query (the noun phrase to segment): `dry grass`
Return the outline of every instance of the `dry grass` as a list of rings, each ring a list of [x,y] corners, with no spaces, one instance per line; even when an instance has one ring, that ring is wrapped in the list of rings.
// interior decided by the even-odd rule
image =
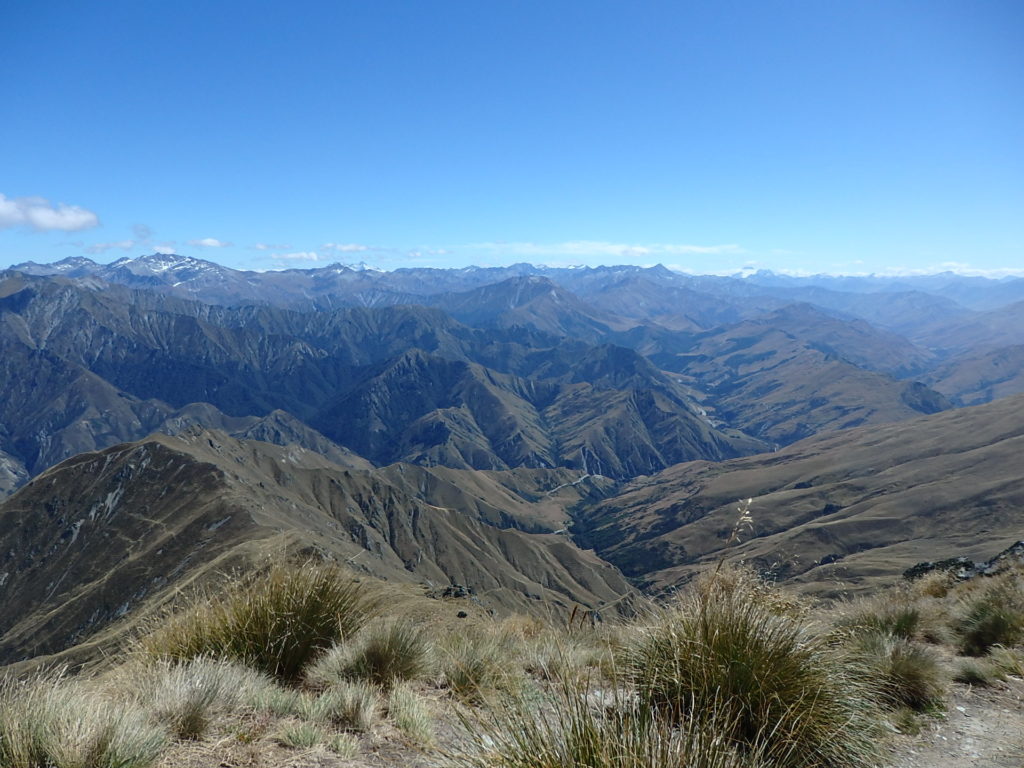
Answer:
[[[20,683],[9,681],[0,682],[0,765],[8,768],[145,768],[155,763],[166,743],[165,731],[151,723],[145,711],[132,703],[114,700],[79,683],[58,676],[33,678]]]
[[[705,768],[752,768],[758,763],[754,757],[739,755],[729,741],[730,725],[716,720],[715,714],[703,719],[688,719],[675,725],[659,717],[654,710],[640,706],[628,696],[611,696],[610,700],[593,698],[584,684],[565,684],[543,699],[519,697],[504,701],[491,709],[463,717],[462,740],[457,748],[448,753],[446,763],[453,768],[667,768],[690,766]]]
[[[260,697],[273,695],[275,686],[269,678],[234,662],[200,658],[181,663],[158,659],[155,663],[127,665],[117,679],[123,689],[127,689],[131,697],[147,710],[155,721],[165,726],[176,739],[199,739],[205,736],[212,722],[219,716],[235,710],[244,702],[250,702]]]
[[[327,686],[346,680],[363,680],[387,690],[397,681],[424,679],[434,674],[436,666],[432,641],[427,632],[404,621],[383,621],[367,627],[350,641],[332,647],[311,666],[306,676],[308,681],[316,685]]]
[[[916,712],[934,712],[942,709],[947,691],[947,677],[934,650],[915,642],[901,637],[872,633],[858,638],[854,644],[858,658],[864,665],[868,683],[877,688],[880,698],[892,709],[896,710],[905,707]]]
[[[414,743],[422,747],[431,746],[435,740],[435,730],[431,711],[421,696],[408,685],[396,685],[389,693],[387,701],[387,716],[403,734]]]
[[[227,585],[221,593],[173,616],[161,627],[142,640],[143,647],[153,656],[180,660],[206,656],[236,660],[286,681],[298,681],[309,662],[333,644],[356,633],[373,612],[373,603],[362,586],[334,566],[307,564],[300,566],[277,565],[257,576],[237,580]]]
[[[1024,640],[1024,585],[1018,573],[1009,573],[967,596],[961,603],[955,623],[955,628],[960,640],[960,649],[966,656],[984,656],[994,645],[1013,646]]]
[[[378,718],[380,707],[380,695],[378,689],[363,681],[343,681],[329,688],[316,697],[306,697],[298,713],[306,719],[348,731],[370,731]]]
[[[859,666],[810,630],[785,602],[778,604],[762,599],[762,587],[747,589],[744,574],[730,573],[721,586],[709,582],[661,613],[651,625],[639,631],[624,657],[624,666],[642,701],[675,722],[697,721],[711,713],[728,728],[725,736],[779,766],[864,766],[875,759],[876,705]]]
[[[310,750],[308,759],[329,762],[379,749],[383,759],[414,760],[412,750],[443,755],[450,768],[753,768],[860,768],[876,762],[882,733],[876,712],[882,710],[899,731],[912,732],[944,703],[948,678],[937,649],[920,641],[938,637],[935,626],[958,627],[962,642],[973,610],[983,604],[987,615],[1015,607],[1019,577],[1002,577],[960,585],[914,583],[866,600],[811,612],[807,603],[759,579],[749,570],[725,566],[699,579],[674,603],[622,624],[578,627],[521,617],[460,622],[384,620],[366,624],[370,604],[360,586],[342,578],[338,594],[322,579],[327,570],[312,565],[291,582],[280,571],[230,584],[226,593],[170,617],[168,625],[144,638],[145,651],[98,684],[44,677],[0,686],[0,768],[144,768],[154,763],[169,736],[175,740],[163,763],[185,756],[190,767],[243,748],[264,760],[306,760],[287,750]],[[977,686],[1024,673],[1024,649],[990,643],[984,658],[959,660],[956,678]],[[328,623],[337,635],[327,647],[314,639]],[[233,645],[215,646],[227,633],[223,627],[241,628]],[[321,621],[326,611],[338,608],[344,621]],[[195,652],[217,646],[216,657]],[[453,734],[453,711],[462,719]]]
[[[477,628],[458,634],[453,634],[444,639],[441,647],[443,684],[458,698],[467,702],[481,703],[498,691],[513,692],[522,687],[523,669],[517,650],[507,635],[485,628]]]

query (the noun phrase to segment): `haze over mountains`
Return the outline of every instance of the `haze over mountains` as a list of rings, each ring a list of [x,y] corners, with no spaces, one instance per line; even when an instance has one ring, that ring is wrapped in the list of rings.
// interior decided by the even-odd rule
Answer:
[[[655,590],[672,587],[720,550],[722,531],[736,498],[755,496],[755,531],[736,553],[816,589],[842,565],[844,578],[867,584],[916,558],[987,554],[1012,537],[1020,497],[1018,460],[1024,375],[1024,279],[991,280],[950,274],[912,277],[691,276],[656,267],[551,268],[520,264],[498,268],[373,270],[337,264],[310,270],[243,272],[179,255],[153,255],[101,265],[83,257],[0,271],[0,494],[14,494],[0,505],[0,592],[14,609],[0,622],[0,662],[96,640],[127,612],[154,608],[174,590],[229,562],[278,549],[316,550],[389,578],[472,585],[497,607],[615,604],[636,585]]]

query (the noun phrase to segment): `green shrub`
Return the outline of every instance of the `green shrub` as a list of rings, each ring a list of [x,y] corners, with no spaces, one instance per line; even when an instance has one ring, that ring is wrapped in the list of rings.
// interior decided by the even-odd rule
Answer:
[[[288,681],[298,680],[306,666],[319,654],[334,643],[352,635],[363,625],[373,610],[363,588],[335,567],[308,564],[301,566],[276,565],[265,574],[240,580],[227,586],[223,593],[203,601],[196,607],[172,617],[166,625],[144,639],[143,645],[150,653],[163,658],[184,659],[206,656],[238,660],[258,670]]]
[[[688,719],[674,725],[657,716],[653,710],[639,706],[626,696],[595,700],[583,684],[566,684],[544,701],[519,697],[509,699],[475,716],[463,716],[461,745],[449,756],[448,764],[454,768],[689,768],[754,768],[759,764],[755,758],[738,754],[729,741],[730,727],[722,722],[713,711],[702,719]]]
[[[934,710],[941,707],[946,692],[945,677],[936,654],[929,648],[902,638],[872,634],[860,638],[855,645],[859,658],[863,662],[868,682],[877,689],[882,700],[893,710],[906,707],[918,712]]]
[[[0,764],[6,768],[142,768],[153,764],[165,747],[166,736],[163,730],[151,724],[144,711],[132,703],[115,701],[60,677],[48,678],[43,677],[21,683],[0,681]]]
[[[740,587],[727,590],[701,589],[664,613],[627,648],[624,661],[626,672],[637,687],[641,700],[675,722],[702,718],[715,711],[728,726],[727,739],[760,753],[776,766],[857,766],[869,764],[873,758],[874,701],[858,667],[809,631],[799,618],[778,612],[756,592]]]
[[[364,680],[388,690],[395,681],[419,679],[429,676],[434,669],[432,644],[426,633],[406,622],[383,622],[366,628],[350,642],[332,648],[313,664],[306,678],[315,684],[330,685],[342,680]]]
[[[1012,646],[1024,639],[1024,593],[1018,584],[1008,581],[1002,581],[969,598],[963,606],[956,627],[960,640],[960,649],[965,655],[982,656],[994,645]]]

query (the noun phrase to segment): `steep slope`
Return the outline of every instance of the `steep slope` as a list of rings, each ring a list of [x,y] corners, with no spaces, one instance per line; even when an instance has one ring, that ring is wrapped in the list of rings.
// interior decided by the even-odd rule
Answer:
[[[589,306],[572,293],[542,276],[527,276],[514,278],[466,292],[443,294],[426,298],[423,303],[442,308],[449,314],[464,323],[479,327],[513,327],[528,326],[547,333],[599,343],[605,340],[610,332],[631,327],[633,323]]]
[[[1021,457],[1024,453],[1024,396],[1019,395],[987,404],[906,421],[814,437],[773,453],[716,464],[693,462],[672,467],[650,478],[639,479],[583,514],[575,529],[583,543],[653,589],[667,589],[687,579],[696,569],[723,557],[748,560],[764,570],[819,592],[865,588],[890,579],[919,561],[964,555],[982,560],[1020,538],[1024,490]],[[741,544],[726,549],[726,542],[737,519],[737,499],[751,498],[752,530],[740,530]]]
[[[195,430],[176,437],[161,436],[77,456],[44,473],[0,505],[0,581],[6,609],[0,617],[0,664],[60,650],[109,635],[120,618],[135,622],[186,584],[254,558],[297,551],[319,552],[381,577],[438,585],[457,583],[472,586],[483,605],[557,611],[577,602],[593,607],[612,601],[630,590],[614,568],[574,546],[565,535],[523,532],[517,521],[529,521],[536,531],[561,522],[551,503],[575,503],[595,486],[567,471],[492,477],[472,472],[463,480],[454,469],[435,476],[426,468],[392,467],[385,471],[346,470],[305,449],[232,439],[222,433]]]
[[[898,381],[882,373],[862,368],[842,358],[824,344],[805,341],[777,327],[771,319],[749,321],[696,336],[685,352],[652,355],[652,359],[664,369],[678,373],[697,390],[706,392],[709,410],[713,407],[715,417],[750,434],[782,445],[821,432],[901,420],[951,407],[947,399],[919,383]]]
[[[839,319],[820,310],[809,304],[791,304],[756,320],[758,322],[780,330],[811,345],[827,355],[838,357],[866,369],[885,373],[896,378],[906,378],[920,375],[935,363],[937,355],[914,344],[900,335],[874,327],[859,318]]]
[[[933,324],[918,335],[923,343],[950,353],[962,354],[1019,344],[1024,338],[1024,300],[981,313],[975,313],[971,317],[954,322],[950,321]]]
[[[761,451],[764,445],[743,435],[726,433],[711,426],[691,408],[677,388],[643,358],[624,348],[597,347],[571,366],[548,371],[541,381],[496,373],[481,366],[411,351],[371,372],[370,377],[312,420],[323,433],[379,464],[397,461],[480,469],[567,466],[622,479],[652,472],[677,462],[698,457],[720,459]]]
[[[931,387],[945,395],[959,405],[973,405],[1024,392],[1024,345],[1016,345],[972,354],[966,354],[952,359],[930,372],[925,380]]]
[[[281,410],[262,416],[230,417],[208,403],[191,403],[178,410],[157,399],[142,399],[126,393],[83,366],[60,357],[45,347],[24,343],[3,324],[13,316],[0,314],[0,388],[6,393],[0,404],[0,498],[10,493],[35,474],[70,456],[141,438],[156,430],[173,434],[195,424],[221,429],[231,434],[281,444],[296,444],[318,451],[342,466],[366,468],[372,464],[334,443]]]
[[[380,464],[401,460],[467,468],[502,469],[520,465],[553,466],[557,463],[547,434],[528,398],[536,393],[529,382],[461,361],[450,361],[414,349],[385,364],[366,381],[313,419],[323,432]]]

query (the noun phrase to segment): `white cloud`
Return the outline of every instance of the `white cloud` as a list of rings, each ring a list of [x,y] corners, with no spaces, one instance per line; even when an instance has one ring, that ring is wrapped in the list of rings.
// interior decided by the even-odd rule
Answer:
[[[321,246],[325,250],[332,250],[344,253],[361,252],[370,250],[370,247],[362,244],[346,243],[326,243]]]
[[[213,238],[207,238],[197,239],[188,241],[188,245],[197,247],[212,248],[217,248],[228,247],[232,245],[232,242],[223,241]]]
[[[737,244],[705,245],[661,243],[645,244],[634,244],[584,240],[555,243],[511,242],[491,242],[470,244],[471,248],[494,250],[524,256],[599,256],[621,258],[636,258],[648,256],[699,254],[739,254],[745,251]]]
[[[268,244],[263,242],[254,244],[254,248],[261,251],[270,250],[275,251],[288,250],[292,247],[287,244]]]
[[[90,254],[101,254],[112,249],[118,249],[129,250],[136,246],[135,240],[122,240],[122,241],[99,243],[93,244],[85,248],[86,252]]]
[[[985,277],[992,279],[998,279],[1006,277],[1024,277],[1024,268],[1015,267],[978,268],[967,263],[947,261],[931,266],[919,268],[900,267],[888,267],[870,274],[889,277],[907,277],[933,275],[945,272],[950,272],[963,276]]]
[[[273,254],[274,258],[287,260],[308,261],[319,261],[319,256],[317,252],[313,251],[309,251],[307,252],[297,252],[282,254]]]
[[[0,229],[24,227],[37,231],[75,231],[92,228],[99,225],[99,220],[96,214],[84,208],[60,203],[54,205],[44,198],[34,197],[9,198],[0,193]]]
[[[175,254],[176,250],[172,242],[167,244],[161,244],[154,246],[154,252],[158,254],[168,255]]]

